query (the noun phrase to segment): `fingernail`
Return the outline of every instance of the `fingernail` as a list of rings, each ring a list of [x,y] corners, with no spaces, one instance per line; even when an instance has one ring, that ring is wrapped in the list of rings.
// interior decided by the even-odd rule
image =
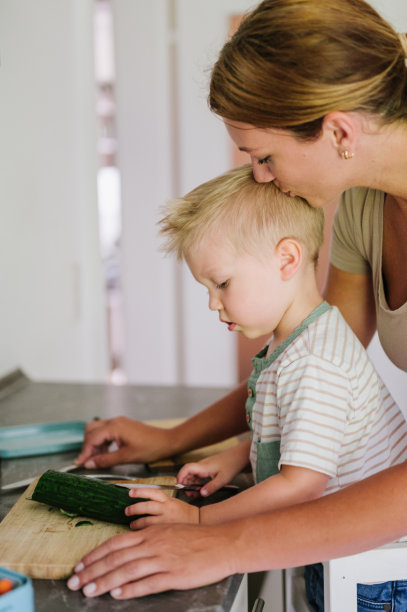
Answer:
[[[75,568],[74,569],[75,573],[82,571],[84,569],[84,565],[83,562],[79,562]]]
[[[119,587],[117,588],[116,588],[111,591],[110,590],[110,595],[115,598],[118,597],[120,597],[122,593],[122,589]]]
[[[201,489],[200,493],[201,493],[202,496],[206,496],[208,495],[208,491],[205,489]]]
[[[84,587],[83,592],[86,596],[92,595],[96,590],[96,584],[94,583],[90,583]]]
[[[72,590],[77,590],[80,582],[78,576],[74,575],[68,580],[67,584],[68,588]]]
[[[89,469],[93,469],[97,466],[96,465],[94,461],[94,460],[88,460],[85,464],[85,468]]]

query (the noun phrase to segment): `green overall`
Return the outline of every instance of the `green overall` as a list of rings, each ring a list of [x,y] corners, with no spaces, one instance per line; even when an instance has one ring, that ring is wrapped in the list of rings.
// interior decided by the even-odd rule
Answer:
[[[253,440],[252,417],[252,413],[254,405],[256,401],[256,387],[258,379],[261,373],[271,365],[292,342],[312,323],[320,316],[329,310],[331,307],[328,303],[324,301],[312,311],[308,317],[277,347],[267,359],[266,357],[269,346],[265,346],[252,360],[253,370],[248,382],[248,397],[246,401],[246,416],[247,422],[251,430]],[[280,459],[280,440],[276,440],[271,442],[266,442],[256,441],[257,454],[256,469],[256,482],[258,483],[279,472],[278,466]]]

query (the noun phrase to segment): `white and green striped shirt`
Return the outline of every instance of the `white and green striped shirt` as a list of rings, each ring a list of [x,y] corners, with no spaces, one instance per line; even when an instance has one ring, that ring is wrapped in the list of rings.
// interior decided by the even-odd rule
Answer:
[[[260,450],[266,446],[280,445],[278,468],[283,464],[303,467],[330,475],[325,495],[407,459],[407,426],[404,416],[375,370],[365,350],[337,309],[325,303],[319,305],[295,332],[266,359],[266,348],[253,359],[254,371],[249,381],[248,421],[252,430],[252,441],[250,457],[256,482],[268,475],[266,466],[262,466],[262,477],[256,476],[256,465],[259,458],[268,456]]]

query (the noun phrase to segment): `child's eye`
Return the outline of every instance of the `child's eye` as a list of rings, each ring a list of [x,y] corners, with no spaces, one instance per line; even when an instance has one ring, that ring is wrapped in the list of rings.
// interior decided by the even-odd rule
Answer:
[[[271,158],[271,156],[269,155],[261,159],[259,159],[257,163],[260,165],[262,165],[269,162]]]
[[[227,281],[229,280],[225,281],[221,283],[217,284],[216,288],[219,289],[224,289],[228,287],[229,281]]]

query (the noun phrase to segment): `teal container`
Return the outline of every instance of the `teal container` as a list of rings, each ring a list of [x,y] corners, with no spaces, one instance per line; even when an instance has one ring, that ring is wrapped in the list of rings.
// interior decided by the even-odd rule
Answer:
[[[0,567],[0,579],[6,578],[12,581],[14,585],[13,589],[7,593],[0,596],[0,612],[34,612],[34,594],[31,580],[25,575]]]

